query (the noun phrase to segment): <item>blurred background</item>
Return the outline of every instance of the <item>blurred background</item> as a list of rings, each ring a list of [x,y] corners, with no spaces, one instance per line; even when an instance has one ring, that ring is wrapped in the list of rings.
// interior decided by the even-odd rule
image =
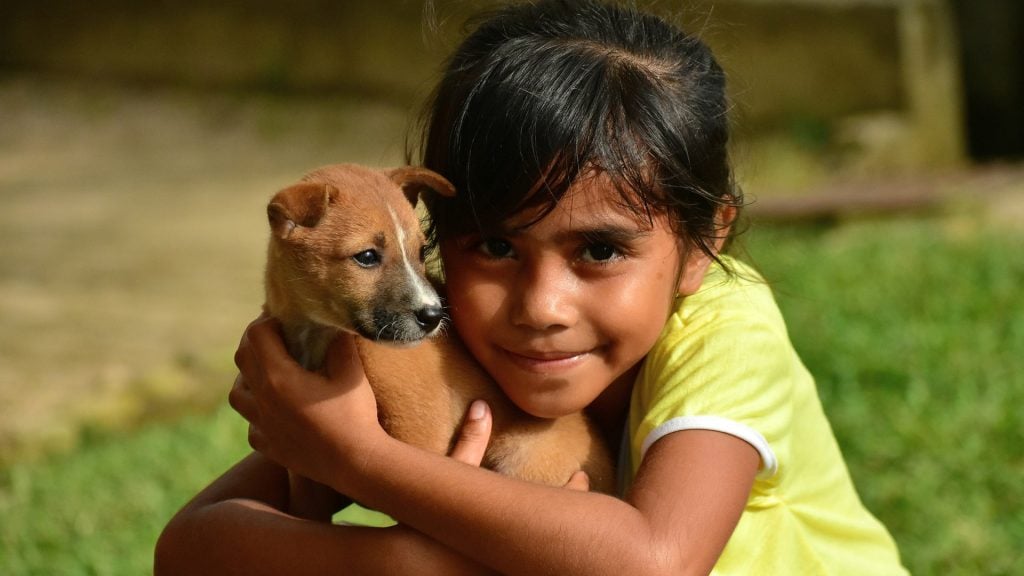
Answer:
[[[137,574],[150,572],[152,548],[160,529],[183,502],[247,451],[244,423],[225,406],[237,337],[261,308],[266,200],[314,166],[341,161],[387,166],[403,163],[406,139],[444,59],[464,34],[466,17],[496,4],[485,0],[241,1],[5,0],[0,7],[0,441],[0,574]],[[638,4],[677,21],[712,45],[729,76],[737,176],[751,203],[739,251],[765,272],[777,293],[796,345],[812,372],[864,500],[891,530],[914,574],[1024,574],[1024,417],[1024,105],[1024,4],[1011,0],[641,0]]]

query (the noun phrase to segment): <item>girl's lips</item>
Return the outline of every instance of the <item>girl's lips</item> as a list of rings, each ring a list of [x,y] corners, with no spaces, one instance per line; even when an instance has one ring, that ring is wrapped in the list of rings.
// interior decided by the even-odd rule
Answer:
[[[553,352],[531,351],[514,352],[507,349],[502,349],[503,353],[515,364],[527,370],[537,372],[547,372],[570,369],[582,362],[591,351],[575,352]]]

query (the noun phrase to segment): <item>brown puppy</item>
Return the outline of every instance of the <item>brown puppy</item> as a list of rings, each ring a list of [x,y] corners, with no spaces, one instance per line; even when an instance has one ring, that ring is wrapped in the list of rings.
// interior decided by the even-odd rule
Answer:
[[[421,190],[449,196],[456,192],[444,178],[424,168],[406,167],[385,171],[354,165],[334,165],[320,168],[274,196],[268,207],[271,234],[266,271],[266,312],[282,321],[285,341],[291,354],[310,370],[321,367],[328,344],[340,331],[354,334],[362,365],[376,397],[381,424],[392,436],[425,449],[446,455],[471,401],[486,399],[493,413],[493,431],[483,466],[520,479],[561,486],[579,469],[588,473],[591,489],[612,493],[615,479],[609,451],[595,429],[582,413],[555,419],[539,419],[525,413],[509,401],[493,380],[479,367],[454,335],[442,332],[442,301],[424,274],[424,236],[414,208]]]

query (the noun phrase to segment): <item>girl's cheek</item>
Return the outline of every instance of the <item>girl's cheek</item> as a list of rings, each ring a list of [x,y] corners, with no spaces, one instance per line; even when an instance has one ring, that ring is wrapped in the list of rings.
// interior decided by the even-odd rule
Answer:
[[[454,315],[466,313],[478,313],[488,299],[492,299],[496,296],[491,294],[488,284],[478,277],[460,270],[447,278],[447,296],[448,304]]]

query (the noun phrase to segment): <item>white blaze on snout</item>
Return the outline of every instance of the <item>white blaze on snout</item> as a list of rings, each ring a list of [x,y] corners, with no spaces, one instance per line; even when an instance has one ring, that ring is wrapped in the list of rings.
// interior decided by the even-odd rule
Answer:
[[[396,235],[402,258],[402,263],[410,286],[411,286],[420,307],[439,306],[440,302],[438,295],[421,274],[417,272],[407,251],[405,231],[393,209],[389,205],[388,209],[396,230]],[[418,261],[419,253],[414,256]]]

